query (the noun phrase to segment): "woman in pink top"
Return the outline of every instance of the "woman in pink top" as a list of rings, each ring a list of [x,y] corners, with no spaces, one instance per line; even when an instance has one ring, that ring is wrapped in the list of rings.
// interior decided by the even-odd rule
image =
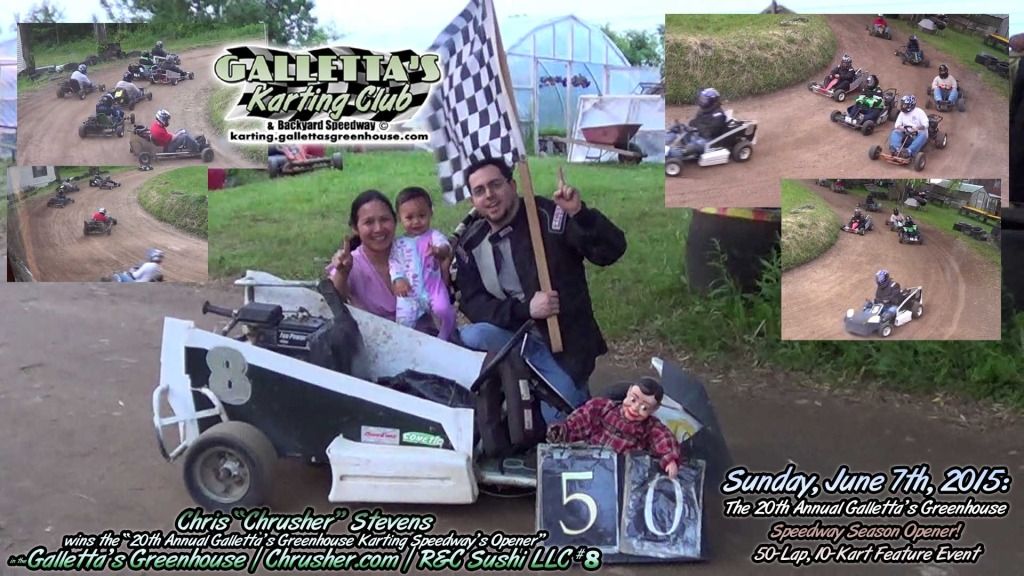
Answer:
[[[361,193],[352,202],[349,223],[354,234],[347,238],[333,257],[326,271],[339,294],[353,305],[375,315],[394,320],[396,312],[396,299],[392,292],[389,268],[389,262],[396,226],[396,215],[390,202],[380,191],[370,189]]]

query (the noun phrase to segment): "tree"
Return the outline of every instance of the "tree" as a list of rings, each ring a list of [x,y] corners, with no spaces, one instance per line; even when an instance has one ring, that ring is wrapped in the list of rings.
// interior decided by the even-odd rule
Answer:
[[[64,11],[50,4],[49,0],[43,0],[42,4],[32,6],[27,17],[21,20],[19,13],[15,13],[15,21],[29,23],[56,23],[60,21],[64,18]]]
[[[664,60],[663,47],[664,25],[660,25],[657,32],[630,30],[622,32],[615,32],[610,28],[610,24],[606,24],[601,30],[617,45],[632,66],[643,66],[662,67]]]

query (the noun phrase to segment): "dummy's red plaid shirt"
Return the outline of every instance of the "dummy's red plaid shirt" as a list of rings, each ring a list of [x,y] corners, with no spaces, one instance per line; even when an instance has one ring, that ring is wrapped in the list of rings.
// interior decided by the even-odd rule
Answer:
[[[626,419],[621,408],[621,404],[605,398],[594,398],[573,412],[564,423],[553,424],[548,430],[548,441],[569,443],[580,441],[595,445],[607,446],[620,455],[633,451],[645,451],[658,459],[663,469],[671,462],[680,463],[681,456],[679,444],[672,432],[654,416],[650,416],[643,421],[635,422]]]

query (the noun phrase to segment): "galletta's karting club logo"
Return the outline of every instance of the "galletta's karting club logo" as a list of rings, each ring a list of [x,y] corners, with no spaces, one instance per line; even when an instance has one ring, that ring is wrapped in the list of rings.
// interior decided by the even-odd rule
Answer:
[[[294,51],[254,46],[237,46],[228,49],[214,64],[214,73],[223,82],[230,84],[245,83],[245,88],[237,104],[227,115],[227,119],[258,118],[269,120],[264,131],[246,132],[230,131],[229,140],[236,142],[282,142],[358,140],[409,140],[408,135],[387,134],[389,123],[410,118],[427,99],[432,85],[442,78],[437,54],[420,54],[411,50],[383,53],[352,47],[328,47],[302,51]]]

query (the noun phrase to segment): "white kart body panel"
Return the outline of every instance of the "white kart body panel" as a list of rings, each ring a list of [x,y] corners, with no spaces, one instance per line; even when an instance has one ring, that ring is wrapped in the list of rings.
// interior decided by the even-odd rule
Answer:
[[[228,420],[220,401],[208,388],[197,389],[214,403],[214,408],[197,412],[193,397],[193,387],[185,368],[185,347],[238,349],[248,364],[271,369],[315,386],[353,396],[439,422],[450,439],[453,450],[411,446],[395,446],[356,442],[339,436],[330,444],[326,455],[332,466],[331,502],[357,501],[407,503],[472,503],[478,494],[472,463],[474,421],[472,409],[451,408],[375,384],[368,379],[395,375],[408,369],[437,374],[469,387],[480,371],[485,354],[471,351],[404,327],[393,322],[349,307],[361,330],[367,354],[362,366],[368,380],[333,371],[228,337],[197,328],[191,321],[165,317],[161,355],[160,384],[153,394],[154,425],[159,433],[165,426],[177,424],[179,445],[165,450],[172,460],[186,451],[199,436],[199,419],[213,417]],[[313,315],[333,316],[322,297],[302,282],[287,282],[263,272],[251,272],[236,284],[247,285],[246,302],[270,302],[281,305],[286,313],[304,307]],[[164,398],[174,414],[170,417],[160,417]]]

